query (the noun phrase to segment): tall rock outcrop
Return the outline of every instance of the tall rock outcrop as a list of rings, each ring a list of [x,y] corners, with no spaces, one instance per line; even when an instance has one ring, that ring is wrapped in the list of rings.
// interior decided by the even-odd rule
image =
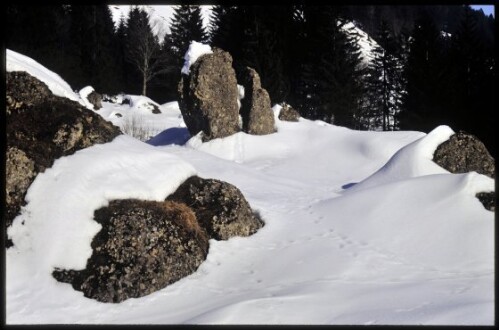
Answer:
[[[238,93],[236,75],[232,65],[232,58],[230,54],[224,51],[214,48],[213,53],[203,55],[191,66],[189,75],[183,74],[180,81],[178,90],[179,94],[179,106],[186,125],[192,137],[203,130],[203,141],[207,141],[218,138],[226,137],[238,132]]]
[[[238,82],[244,87],[245,95],[241,102],[241,107],[240,111],[243,123],[243,130],[249,134],[260,135],[270,134],[275,132],[275,123],[273,111],[272,112],[270,98],[268,93],[261,85],[260,77],[256,71],[250,67],[246,67],[239,73]]]

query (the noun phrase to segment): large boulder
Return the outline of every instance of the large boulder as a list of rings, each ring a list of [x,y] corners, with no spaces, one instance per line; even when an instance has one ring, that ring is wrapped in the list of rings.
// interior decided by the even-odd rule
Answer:
[[[239,83],[244,87],[245,95],[241,102],[241,107],[240,111],[243,123],[243,130],[249,134],[260,135],[270,134],[275,132],[275,122],[270,99],[268,92],[261,86],[260,78],[257,72],[253,69],[249,67],[245,67],[239,72],[238,79]]]
[[[445,169],[452,173],[464,173],[473,171],[490,177],[495,179],[495,163],[494,159],[490,154],[483,143],[475,136],[462,131],[452,135],[447,141],[440,144],[435,151],[433,157],[433,161]],[[495,207],[496,193],[495,192],[479,192],[476,196],[486,209],[495,212]]]
[[[283,103],[281,109],[279,113],[278,118],[283,121],[298,122],[300,115],[297,111],[288,104],[287,103]]]
[[[264,225],[263,221],[253,212],[245,198],[238,188],[226,182],[212,179],[205,179],[195,176],[188,179],[183,183],[179,187],[173,194],[167,197],[167,200],[181,202],[187,204],[195,213],[199,223],[206,231],[210,238],[218,240],[226,240],[234,236],[247,236],[251,235]]]
[[[75,290],[82,291],[85,296],[103,302],[120,302],[130,298],[138,298],[159,290],[176,281],[194,272],[206,258],[209,245],[206,233],[200,227],[192,210],[184,204],[168,201],[163,202],[132,200],[114,200],[106,207],[95,211],[94,219],[103,226],[91,243],[93,251],[84,270],[70,270],[56,269],[52,274],[58,281],[70,283]]]
[[[440,144],[435,151],[433,157],[433,161],[445,169],[452,173],[464,173],[473,171],[495,178],[495,162],[483,143],[473,135],[461,131],[455,134],[454,134],[446,141]]]
[[[238,93],[236,75],[232,65],[232,58],[228,52],[215,48],[211,54],[205,54],[198,58],[195,63],[191,65],[189,75],[182,74],[178,89],[179,95],[179,106],[186,125],[192,137],[202,131],[203,133],[203,141],[229,136],[239,131],[238,122]]]
[[[108,142],[121,133],[119,128],[106,121],[100,116],[71,100],[53,95],[44,83],[25,72],[6,72],[6,135],[7,139],[6,180],[6,196],[5,225],[9,227],[24,203],[24,199],[28,188],[38,173],[50,167],[57,158],[72,154],[78,150],[100,143]],[[7,245],[11,246],[11,242],[7,239]]]

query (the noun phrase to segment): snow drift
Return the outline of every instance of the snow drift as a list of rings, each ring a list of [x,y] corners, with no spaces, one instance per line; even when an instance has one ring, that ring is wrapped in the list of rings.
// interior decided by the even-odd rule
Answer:
[[[160,106],[161,114],[142,113],[146,119],[155,118],[155,127],[162,132],[146,144],[124,135],[110,143],[85,149],[56,161],[53,167],[38,176],[28,192],[28,203],[9,232],[15,244],[6,254],[6,320],[8,324],[63,324],[67,323],[118,324],[231,324],[426,324],[490,325],[494,323],[494,213],[486,210],[475,196],[476,192],[494,190],[494,180],[476,173],[451,174],[430,161],[433,150],[453,132],[445,125],[428,134],[417,132],[361,132],[302,118],[297,122],[279,121],[275,107],[277,133],[265,136],[254,136],[241,133],[203,143],[198,136],[188,137],[176,102]],[[104,304],[85,298],[66,284],[57,282],[50,274],[53,266],[82,267],[89,254],[90,240],[99,227],[92,219],[93,210],[114,198],[145,198],[155,200],[163,199],[185,178],[193,173],[229,182],[238,187],[267,224],[254,236],[220,241],[211,240],[208,256],[195,273],[151,295],[117,304]],[[113,112],[139,114],[139,108],[103,102],[104,108],[96,112],[116,123],[125,117],[112,117]]]

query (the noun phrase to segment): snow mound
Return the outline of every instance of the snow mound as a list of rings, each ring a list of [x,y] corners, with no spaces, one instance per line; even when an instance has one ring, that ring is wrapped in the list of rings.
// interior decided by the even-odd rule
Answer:
[[[31,58],[11,50],[7,49],[6,54],[6,72],[17,71],[24,71],[38,79],[47,85],[51,92],[55,95],[67,98],[74,101],[80,101],[79,95],[72,90],[68,83],[63,80],[59,75],[51,71]]]
[[[87,108],[93,110],[94,108],[93,104],[91,104],[88,100],[88,95],[95,91],[93,87],[91,86],[86,86],[79,91],[79,95],[81,99],[81,100]]]
[[[201,43],[194,41],[193,40],[190,44],[188,49],[184,57],[185,61],[181,71],[184,74],[188,75],[190,72],[190,66],[194,64],[199,57],[205,54],[208,54],[213,53],[211,48],[209,45]]]
[[[102,101],[102,108],[95,112],[106,120],[121,128],[125,134],[133,135],[130,131],[133,126],[139,126],[135,129],[144,133],[145,137],[144,141],[155,136],[168,128],[177,127],[185,127],[177,102],[171,102],[161,105],[155,102],[146,96],[121,94],[109,98],[112,102],[106,101]],[[128,103],[122,104],[123,100],[128,100]],[[158,108],[161,113],[157,113]]]
[[[425,136],[402,148],[394,154],[392,158],[379,170],[361,182],[349,189],[351,191],[378,186],[400,180],[421,176],[435,174],[450,173],[432,161],[434,152],[439,145],[449,139],[454,132],[450,127],[443,125],[437,127]]]
[[[369,189],[358,190],[332,200],[320,202],[316,210],[324,216],[335,215],[335,229],[341,232],[348,232],[351,240],[368,243],[387,256],[393,256],[393,261],[399,262],[401,266],[410,265],[416,269],[433,269],[443,273],[460,272],[466,269],[476,271],[491,271],[493,267],[494,237],[487,232],[493,233],[493,214],[485,209],[475,196],[477,192],[494,190],[494,181],[488,177],[472,172],[464,174],[435,174],[398,180],[383,185],[373,186]]]
[[[175,156],[124,135],[118,137],[112,142],[84,149],[71,156],[59,158],[51,168],[38,175],[29,189],[26,197],[27,205],[24,209],[22,215],[15,219],[8,232],[14,243],[13,253],[29,252],[29,262],[26,267],[43,271],[49,276],[54,267],[73,269],[83,269],[92,252],[90,244],[93,237],[101,229],[101,225],[92,220],[95,209],[106,206],[110,200],[132,198],[147,200],[161,201],[176,190],[184,180],[197,173],[191,165]],[[51,238],[48,245],[47,238]]]
[[[147,97],[143,96],[141,96],[129,95],[130,103],[130,107],[132,107],[142,112],[146,113],[150,113],[154,110],[154,106],[158,107],[159,109],[160,105],[154,101]]]

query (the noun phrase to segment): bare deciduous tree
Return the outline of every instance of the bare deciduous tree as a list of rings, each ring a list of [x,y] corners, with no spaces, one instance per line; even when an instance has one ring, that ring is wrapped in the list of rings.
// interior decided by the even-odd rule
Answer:
[[[157,38],[153,33],[150,25],[149,16],[145,11],[135,7],[130,14],[128,23],[127,50],[126,57],[127,61],[134,65],[142,75],[142,95],[146,95],[148,82],[158,75],[169,72],[173,69],[170,64],[169,54],[163,51],[161,46]]]

